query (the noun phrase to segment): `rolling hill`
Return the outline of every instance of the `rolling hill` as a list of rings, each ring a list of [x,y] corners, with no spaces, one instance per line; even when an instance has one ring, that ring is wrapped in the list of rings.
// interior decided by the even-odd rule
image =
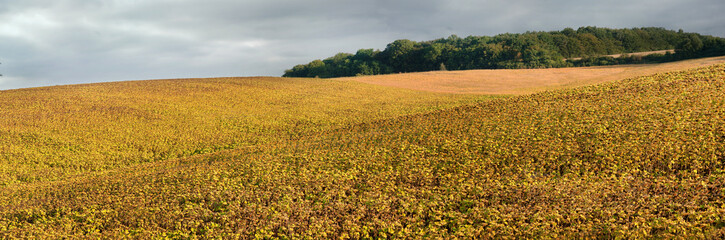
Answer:
[[[71,176],[129,166],[136,164],[218,151],[273,142],[279,139],[364,122],[456,106],[489,97],[442,94],[392,89],[361,83],[308,79],[257,78],[218,78],[214,79],[185,79],[105,83],[0,91],[0,186],[62,179]]]
[[[717,238],[725,236],[725,75],[725,64],[721,63],[685,71],[663,72],[674,65],[647,66],[646,70],[599,68],[591,69],[639,76],[619,79],[591,77],[577,80],[600,84],[539,81],[540,85],[500,90],[505,96],[462,94],[483,91],[489,83],[455,87],[457,94],[410,90],[408,75],[389,75],[403,83],[397,88],[361,83],[378,79],[355,78],[339,80],[258,78],[139,81],[0,91],[2,150],[0,198],[0,238],[357,238],[502,238],[506,237],[551,238],[667,238],[676,237]],[[442,78],[456,78],[454,74],[486,76],[490,72],[441,72]]]

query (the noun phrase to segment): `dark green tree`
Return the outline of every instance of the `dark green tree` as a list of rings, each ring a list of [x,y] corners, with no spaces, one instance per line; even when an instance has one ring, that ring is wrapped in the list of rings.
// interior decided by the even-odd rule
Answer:
[[[371,49],[360,49],[354,54],[341,53],[329,58],[295,66],[284,73],[284,77],[334,77],[382,74],[397,72],[439,71],[443,65],[448,70],[514,68],[537,68],[623,64],[669,61],[688,58],[725,55],[725,39],[681,31],[677,32],[660,28],[651,28],[613,29],[588,26],[577,29],[567,28],[561,31],[541,32],[529,32],[517,34],[507,33],[494,36],[469,36],[463,39],[455,35],[429,41],[417,42],[406,39],[397,40],[387,45],[383,51]],[[662,50],[676,48],[676,54],[611,58],[604,55],[645,51]]]
[[[416,42],[406,39],[400,39],[402,40],[397,40],[387,45],[386,49],[382,53],[385,58],[386,62],[392,67],[393,67],[394,71],[405,72],[412,70],[413,64],[414,59],[412,59],[413,53],[416,48]]]
[[[684,36],[682,41],[677,45],[676,49],[676,53],[680,55],[683,58],[691,58],[697,55],[698,52],[701,51],[704,45],[700,37],[694,34],[688,34]]]

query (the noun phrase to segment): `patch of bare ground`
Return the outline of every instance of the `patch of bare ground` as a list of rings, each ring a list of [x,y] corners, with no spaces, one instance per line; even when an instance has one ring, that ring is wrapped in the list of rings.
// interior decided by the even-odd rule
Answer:
[[[468,94],[512,94],[516,95],[533,93],[552,89],[590,85],[630,78],[667,72],[684,70],[721,63],[725,63],[725,56],[720,57],[704,58],[657,64],[644,64],[588,67],[568,68],[532,69],[467,70],[463,71],[441,71],[398,74],[337,78],[342,81],[353,81],[400,88],[434,92]]]

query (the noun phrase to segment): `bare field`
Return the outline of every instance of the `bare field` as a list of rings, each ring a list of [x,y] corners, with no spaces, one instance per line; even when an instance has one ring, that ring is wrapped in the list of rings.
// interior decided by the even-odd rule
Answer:
[[[543,69],[511,69],[489,70],[443,71],[397,74],[341,78],[337,80],[348,81],[354,81],[378,85],[417,90],[435,92],[469,94],[512,94],[516,95],[525,94],[564,87],[572,87],[596,84],[618,80],[666,72],[684,70],[692,68],[707,66],[719,63],[725,63],[725,57],[713,57],[658,64],[623,65],[573,68]]]

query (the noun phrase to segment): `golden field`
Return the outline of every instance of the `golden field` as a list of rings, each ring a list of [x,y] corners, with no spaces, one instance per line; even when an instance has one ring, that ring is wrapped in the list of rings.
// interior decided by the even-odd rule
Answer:
[[[383,76],[339,80],[258,78],[163,80],[96,84],[0,91],[1,121],[0,238],[54,238],[259,239],[488,238],[725,238],[725,63],[700,68],[619,79],[592,77],[562,84],[527,85],[527,90],[515,87],[496,92],[505,96],[459,94],[479,91],[489,82],[464,86],[438,93],[359,83],[379,80]],[[400,86],[416,89],[413,75],[389,75],[385,82],[401,81]],[[425,74],[456,78],[455,74],[485,76],[484,72],[438,72]],[[631,65],[618,70],[607,67],[602,71],[633,71]],[[647,65],[648,71],[675,65]],[[427,90],[439,89],[426,80],[422,79]],[[514,72],[495,72],[515,80]],[[557,68],[540,72],[556,76]],[[600,84],[590,86],[580,81]]]
[[[479,96],[462,96],[397,90],[357,83],[308,79],[257,78],[220,78],[216,79],[182,79],[107,83],[0,91],[0,182],[0,186],[50,180],[57,180],[78,174],[101,171],[141,163],[187,156],[267,143],[313,131],[320,131],[345,125],[450,107],[484,98]]]
[[[713,57],[657,64],[642,64],[607,66],[568,68],[530,69],[507,69],[485,70],[445,71],[410,73],[391,75],[364,76],[356,77],[340,78],[341,80],[362,82],[371,84],[424,91],[447,93],[499,95],[500,94],[529,94],[542,91],[559,89],[563,87],[577,87],[642,76],[673,71],[679,71],[716,64],[725,63],[725,57]]]

